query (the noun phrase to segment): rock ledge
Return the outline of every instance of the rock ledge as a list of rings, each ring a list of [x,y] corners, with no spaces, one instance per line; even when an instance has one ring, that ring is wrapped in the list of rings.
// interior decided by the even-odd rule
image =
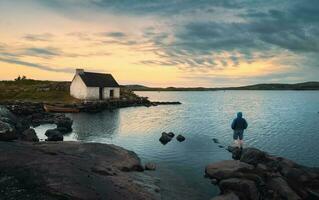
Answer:
[[[135,153],[113,145],[93,143],[67,142],[43,142],[39,143],[19,142],[0,142],[0,196],[5,199],[28,200],[46,199],[50,200],[57,199],[76,199],[80,200],[101,199],[135,199],[140,200],[157,199],[154,191],[154,194],[141,185],[136,183],[134,176],[138,176],[139,173],[144,176],[142,172],[130,173],[143,170],[140,160]]]
[[[266,200],[276,199],[281,200],[287,199],[291,200],[312,199],[319,199],[319,169],[302,166],[290,160],[280,157],[273,156],[255,148],[248,148],[241,151],[239,148],[229,148],[233,155],[233,158],[237,158],[239,160],[229,160],[211,164],[206,166],[205,173],[206,177],[212,179],[212,182],[218,185],[221,191],[220,196],[213,198],[217,200],[230,199],[253,200],[261,199]]]

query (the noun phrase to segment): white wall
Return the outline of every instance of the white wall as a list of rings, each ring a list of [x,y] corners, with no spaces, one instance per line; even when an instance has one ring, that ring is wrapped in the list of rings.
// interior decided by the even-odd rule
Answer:
[[[75,75],[75,76],[71,84],[70,88],[70,92],[71,96],[72,96],[78,99],[86,99],[87,97],[87,88],[86,86],[79,75]]]
[[[103,89],[103,99],[107,99],[110,98],[110,90],[113,90],[114,92],[114,97],[112,98],[120,98],[120,88],[111,87],[107,87]]]
[[[70,95],[78,99],[89,100],[99,100],[99,88],[97,87],[86,87],[86,86],[83,81],[79,75],[76,75],[73,80],[70,87]],[[110,98],[110,90],[114,90],[114,98],[120,98],[120,88],[119,88],[108,87],[103,89],[103,99],[107,99]]]
[[[99,88],[97,87],[88,87],[87,90],[87,94],[86,99],[89,100],[99,100]]]

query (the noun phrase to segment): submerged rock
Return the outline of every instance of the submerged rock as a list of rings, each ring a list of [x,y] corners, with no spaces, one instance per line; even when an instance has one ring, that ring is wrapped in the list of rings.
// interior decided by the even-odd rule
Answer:
[[[63,141],[63,134],[57,129],[50,129],[48,130],[47,130],[45,134],[48,138],[47,137],[46,141]]]
[[[145,164],[145,170],[152,170],[152,171],[156,169],[156,167],[155,163],[149,163],[151,162]]]
[[[179,142],[183,142],[186,138],[184,136],[180,135],[179,134],[176,138]]]
[[[131,200],[153,200],[157,198],[144,185],[140,184],[137,178],[143,172],[135,173],[130,172],[142,168],[140,160],[135,153],[113,145],[93,143],[68,142],[58,143],[43,142],[39,143],[11,142],[0,142],[0,149],[1,153],[0,160],[0,191],[1,199],[29,200],[42,199],[50,200],[61,199],[76,199],[81,200],[104,199]],[[124,169],[129,172],[123,172]]]
[[[236,148],[227,148],[237,160],[233,160],[223,161],[206,166],[205,172],[206,176],[214,180],[221,189],[221,195],[213,199],[222,199],[226,198],[224,194],[228,194],[233,193],[241,199],[255,200],[256,199],[290,199],[294,200],[309,199],[316,199],[316,194],[319,194],[319,169],[308,168],[297,164],[290,160],[280,157],[273,156],[256,148],[248,148],[241,151]]]
[[[211,139],[213,140],[213,142],[218,144],[219,142],[220,141],[216,138]]]
[[[20,139],[24,141],[34,142],[38,142],[39,140],[39,138],[38,138],[36,133],[34,129],[30,128],[26,130],[21,134]]]

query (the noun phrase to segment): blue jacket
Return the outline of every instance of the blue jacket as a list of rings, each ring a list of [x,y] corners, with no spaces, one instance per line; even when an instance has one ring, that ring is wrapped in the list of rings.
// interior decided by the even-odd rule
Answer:
[[[247,128],[248,126],[248,125],[247,121],[243,118],[242,117],[242,113],[240,112],[237,113],[237,118],[234,119],[231,125],[231,128],[234,130],[243,130]]]

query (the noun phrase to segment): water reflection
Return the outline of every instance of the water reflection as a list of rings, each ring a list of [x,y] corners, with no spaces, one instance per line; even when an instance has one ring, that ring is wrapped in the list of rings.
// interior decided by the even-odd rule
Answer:
[[[99,113],[92,114],[92,113],[71,114],[68,116],[72,118],[74,122],[73,127],[73,131],[74,137],[78,140],[85,141],[89,141],[94,139],[95,138],[104,138],[111,139],[116,136],[118,132],[120,124],[119,110],[115,110],[111,112],[110,111],[106,111]]]

